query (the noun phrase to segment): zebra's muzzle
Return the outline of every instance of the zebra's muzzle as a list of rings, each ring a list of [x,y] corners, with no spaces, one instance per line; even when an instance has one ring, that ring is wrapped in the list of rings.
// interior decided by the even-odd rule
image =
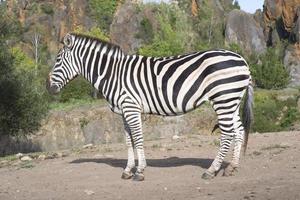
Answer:
[[[46,82],[46,88],[49,93],[49,94],[54,95],[59,93],[60,92],[60,88],[56,85],[51,85],[50,81],[47,77]]]

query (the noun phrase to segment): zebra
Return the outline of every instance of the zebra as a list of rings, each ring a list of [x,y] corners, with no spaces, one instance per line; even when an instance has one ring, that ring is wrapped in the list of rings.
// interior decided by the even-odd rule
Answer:
[[[239,166],[240,153],[243,145],[245,150],[247,146],[248,136],[251,122],[253,118],[253,89],[249,67],[244,58],[233,52],[221,49],[205,51],[167,57],[149,57],[138,55],[126,55],[119,46],[92,37],[74,33],[68,33],[63,39],[63,46],[59,51],[53,68],[50,72],[46,82],[47,88],[50,94],[57,94],[70,81],[79,75],[83,77],[102,93],[112,111],[122,116],[128,153],[127,165],[123,171],[121,178],[143,181],[145,177],[146,160],[144,152],[141,113],[169,116],[175,116],[184,114],[195,109],[205,102],[210,102],[217,115],[218,126],[221,131],[219,150],[211,165],[202,175],[202,179],[211,179],[217,174],[226,155],[230,148],[232,141],[234,141],[233,154],[232,160],[226,169],[227,174],[232,174]],[[245,100],[243,108],[243,122],[239,113],[243,96]],[[139,166],[135,167],[135,158],[134,150],[136,151]]]

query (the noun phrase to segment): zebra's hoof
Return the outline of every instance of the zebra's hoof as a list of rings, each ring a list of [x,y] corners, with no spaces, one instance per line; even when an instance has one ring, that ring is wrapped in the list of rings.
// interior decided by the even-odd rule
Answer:
[[[238,167],[235,167],[230,164],[230,165],[227,166],[224,171],[223,176],[232,176],[238,171]]]
[[[127,179],[125,180],[130,179],[133,177],[133,173],[131,172],[129,172],[123,171],[121,178],[123,179]]]
[[[215,176],[215,175],[209,172],[204,172],[202,176],[202,179],[209,180],[214,178]]]
[[[136,172],[133,177],[133,180],[136,181],[144,181],[145,178],[143,173],[140,173]]]

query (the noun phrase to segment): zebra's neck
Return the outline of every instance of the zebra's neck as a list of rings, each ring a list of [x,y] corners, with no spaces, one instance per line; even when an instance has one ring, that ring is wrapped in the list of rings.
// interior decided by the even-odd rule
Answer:
[[[114,77],[120,71],[120,67],[123,63],[126,57],[124,53],[123,53],[121,49],[108,43],[102,43],[98,41],[94,40],[89,40],[87,41],[82,41],[83,45],[82,44],[78,51],[80,56],[81,66],[80,72],[83,77],[93,85],[96,89],[100,91],[105,98],[111,103],[111,98],[112,88],[114,88],[116,83]]]

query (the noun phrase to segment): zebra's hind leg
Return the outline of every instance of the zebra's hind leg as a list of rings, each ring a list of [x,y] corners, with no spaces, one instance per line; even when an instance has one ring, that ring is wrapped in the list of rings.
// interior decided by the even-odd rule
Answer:
[[[220,147],[217,155],[210,167],[206,170],[202,176],[203,179],[210,179],[214,178],[216,174],[219,170],[222,164],[224,159],[230,148],[230,147],[233,137],[232,135],[227,135],[223,133],[221,135],[220,143]]]
[[[241,121],[240,120],[239,113],[237,112],[236,122],[234,124],[235,134],[234,138],[233,157],[231,162],[226,168],[223,175],[226,176],[231,176],[238,170],[240,159],[240,155],[244,137],[244,128]]]
[[[221,131],[220,144],[219,150],[216,157],[211,165],[205,172],[202,176],[203,179],[209,179],[214,178],[214,177],[219,170],[223,162],[223,161],[229,150],[234,136],[234,117],[235,113],[238,109],[238,104],[234,101],[226,101],[226,105],[222,100],[222,103],[215,103],[214,102],[213,107],[217,114],[218,118],[218,125]]]
[[[123,172],[121,178],[124,179],[131,179],[133,176],[134,175],[132,171],[135,167],[134,151],[133,146],[131,135],[130,129],[126,121],[123,118],[124,127],[125,131],[126,143],[128,147],[128,158],[126,167]]]

